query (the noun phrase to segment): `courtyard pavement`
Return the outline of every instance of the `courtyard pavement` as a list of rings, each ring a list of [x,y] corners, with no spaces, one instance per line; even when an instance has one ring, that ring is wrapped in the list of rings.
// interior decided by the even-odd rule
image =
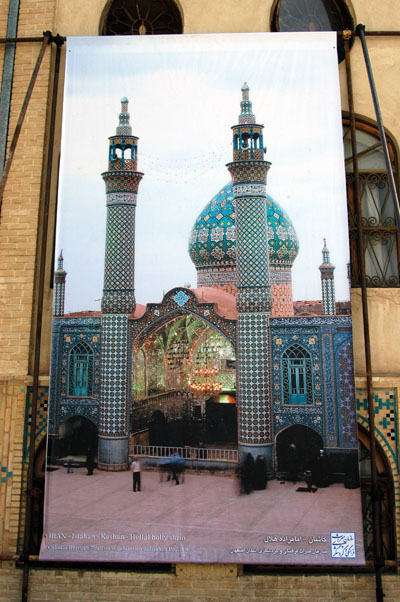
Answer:
[[[189,562],[318,565],[347,565],[364,564],[360,489],[346,490],[342,484],[335,484],[312,493],[296,491],[304,482],[294,484],[275,480],[269,481],[267,489],[240,496],[236,477],[228,473],[210,475],[210,472],[186,471],[184,483],[177,486],[165,480],[161,483],[159,473],[153,469],[142,470],[142,492],[132,492],[132,472],[103,472],[97,470],[89,477],[85,468],[75,468],[71,474],[63,467],[46,474],[45,536],[42,543],[41,556],[42,560],[69,560],[131,562]],[[353,531],[356,554],[352,545]]]

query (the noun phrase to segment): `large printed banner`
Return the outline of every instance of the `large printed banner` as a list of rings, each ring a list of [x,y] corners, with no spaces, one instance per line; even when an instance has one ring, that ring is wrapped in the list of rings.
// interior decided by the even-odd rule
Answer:
[[[44,532],[40,556],[42,560],[102,562],[185,562],[360,566],[365,563],[357,448],[348,271],[349,253],[336,41],[335,33],[259,34],[68,38],[59,192]]]

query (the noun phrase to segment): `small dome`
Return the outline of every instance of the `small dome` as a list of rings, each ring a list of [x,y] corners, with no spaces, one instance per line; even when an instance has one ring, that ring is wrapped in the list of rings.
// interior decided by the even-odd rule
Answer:
[[[227,266],[236,267],[236,239],[234,197],[232,183],[228,183],[215,195],[202,211],[194,224],[189,241],[189,254],[196,268]],[[290,219],[277,202],[267,195],[267,215],[270,265],[277,267],[291,267],[298,253],[299,245],[296,233]]]

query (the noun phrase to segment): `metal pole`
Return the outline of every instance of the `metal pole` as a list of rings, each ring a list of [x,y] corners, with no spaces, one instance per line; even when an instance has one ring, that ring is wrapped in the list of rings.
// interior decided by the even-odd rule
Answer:
[[[376,89],[368,51],[365,38],[365,26],[358,24],[356,30],[356,32],[360,38],[362,46],[371,92],[377,121],[380,135],[385,162],[388,179],[389,188],[394,202],[397,226],[400,234],[400,219],[399,202],[391,163],[388,148],[385,132]]]
[[[1,205],[5,187],[13,158],[16,147],[22,127],[25,116],[33,90],[44,54],[47,46],[52,38],[51,32],[45,32],[42,44],[36,64],[32,74],[31,78],[21,110],[10,147],[8,155],[0,182],[0,212],[1,210]]]
[[[23,556],[24,563],[22,593],[22,602],[27,602],[28,598],[29,572],[29,558],[31,515],[31,499],[35,452],[36,422],[38,394],[40,366],[40,352],[42,327],[43,305],[46,259],[46,254],[49,214],[51,183],[51,178],[53,162],[54,136],[57,102],[61,48],[63,42],[62,38],[52,38],[57,45],[54,71],[48,147],[43,217],[41,240],[37,311],[34,356],[31,421],[29,440],[29,462],[28,469],[24,535]]]
[[[42,42],[44,38],[44,36],[35,36],[33,37],[2,37],[0,38],[0,42],[1,44],[6,43],[4,44],[10,43],[14,43],[35,42]]]
[[[373,524],[374,558],[374,563],[376,579],[376,602],[383,602],[384,593],[382,587],[382,535],[380,522],[378,481],[376,463],[376,447],[375,434],[374,405],[372,379],[371,353],[369,323],[365,263],[365,247],[362,224],[361,191],[360,186],[356,139],[356,132],[350,58],[349,42],[348,37],[345,41],[345,53],[348,99],[349,105],[353,162],[355,198],[355,205],[357,220],[357,247],[360,270],[364,341],[367,389],[370,443],[370,457],[371,465]]]

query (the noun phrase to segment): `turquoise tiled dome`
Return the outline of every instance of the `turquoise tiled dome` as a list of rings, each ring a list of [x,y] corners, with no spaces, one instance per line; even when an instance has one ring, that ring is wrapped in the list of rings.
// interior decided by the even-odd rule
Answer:
[[[212,198],[199,215],[192,229],[189,240],[189,254],[196,267],[216,266],[236,266],[236,240],[234,199],[232,183],[228,183]],[[267,195],[267,215],[270,261],[271,265],[278,267],[292,266],[298,253],[299,245],[296,233],[291,221],[277,202]]]

